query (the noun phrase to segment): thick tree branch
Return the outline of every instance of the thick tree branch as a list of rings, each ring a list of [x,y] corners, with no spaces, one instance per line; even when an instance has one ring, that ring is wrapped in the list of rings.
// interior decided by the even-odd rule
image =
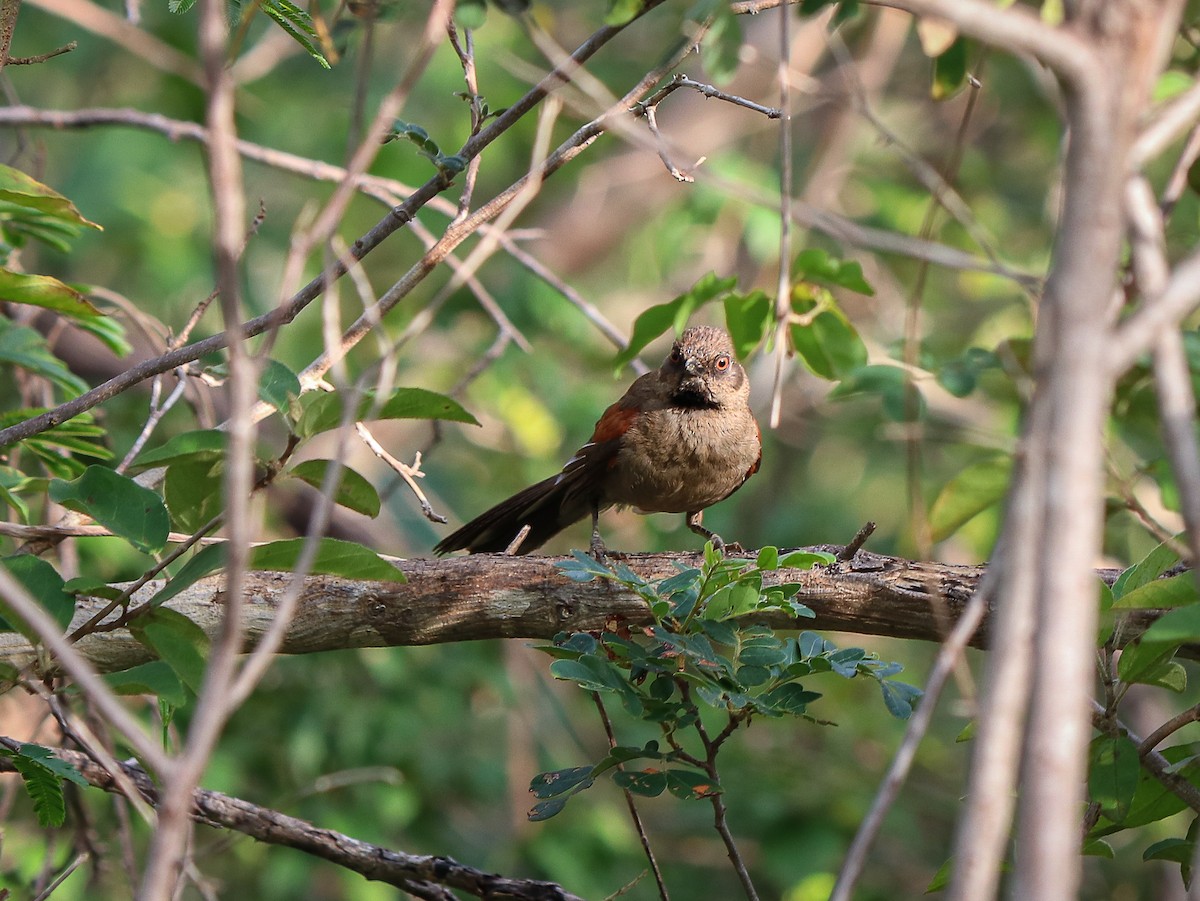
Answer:
[[[368,879],[393,885],[416,897],[431,899],[454,899],[451,888],[479,898],[508,898],[532,901],[582,901],[553,883],[504,877],[469,867],[447,857],[409,854],[377,846],[220,792],[198,789],[192,793],[191,816],[196,822],[237,831],[264,843],[294,848],[358,873]],[[122,793],[116,777],[81,752],[55,748],[55,756],[73,765],[92,786],[114,793]],[[150,804],[157,805],[160,792],[144,770],[134,764],[120,764],[124,775]],[[0,757],[0,772],[15,772],[11,758]]]
[[[576,583],[562,576],[553,564],[565,558],[479,555],[441,560],[416,559],[401,561],[407,583],[369,582],[325,576],[307,577],[295,617],[282,643],[281,653],[297,654],[353,648],[406,646],[494,639],[549,639],[559,632],[597,630],[610,623],[646,624],[651,621],[644,604],[636,595],[612,583]],[[808,570],[786,570],[767,574],[766,584],[785,582],[801,585],[795,599],[815,611],[815,619],[797,619],[777,613],[760,617],[773,627],[847,632],[940,642],[957,621],[985,569],[981,566],[922,563],[860,551],[852,562]],[[121,628],[111,628],[116,612],[105,619],[111,629],[82,637],[75,648],[100,672],[115,672],[153,659],[152,653]],[[269,627],[291,574],[259,572],[249,574],[243,624],[247,647],[253,647]],[[192,586],[166,603],[215,635],[224,608],[223,577],[214,575]],[[673,574],[678,566],[701,566],[700,554],[633,555],[622,560],[641,576],[652,580]],[[0,634],[0,661],[20,667],[34,662],[34,650],[19,634]],[[1130,642],[1158,615],[1158,611],[1134,611],[1120,634]],[[102,599],[83,598],[78,604],[76,626],[106,605]],[[147,585],[133,596],[133,606],[145,602],[165,584],[160,580]],[[985,647],[989,616],[970,642]],[[1096,576],[1111,583],[1118,573],[1106,569]],[[836,546],[811,549],[838,552]]]

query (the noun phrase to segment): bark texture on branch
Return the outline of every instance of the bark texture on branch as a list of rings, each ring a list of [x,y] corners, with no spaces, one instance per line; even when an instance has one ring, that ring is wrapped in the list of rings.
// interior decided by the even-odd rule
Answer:
[[[609,582],[573,583],[553,565],[563,557],[507,557],[479,555],[438,560],[416,559],[401,561],[407,583],[370,582],[325,576],[306,576],[302,598],[281,649],[283,653],[297,654],[353,648],[404,646],[491,639],[549,639],[559,632],[596,630],[615,620],[635,625],[652,622],[644,602],[635,594]],[[985,567],[917,562],[861,551],[852,560],[829,567],[768,573],[764,584],[795,583],[802,587],[794,598],[814,610],[816,619],[797,619],[776,613],[758,618],[774,627],[835,631],[937,641],[953,626]],[[122,628],[84,636],[76,648],[101,672],[114,672],[153,659],[152,653]],[[285,573],[256,572],[248,575],[244,632],[251,647],[270,625],[279,598],[292,576]],[[222,615],[223,578],[218,575],[199,582],[166,603],[214,635]],[[621,561],[646,579],[664,578],[684,567],[700,567],[700,554],[631,555]],[[21,667],[34,660],[34,651],[20,635],[0,633],[0,662]],[[101,599],[80,599],[73,626],[79,626],[106,603]],[[135,604],[146,601],[164,584],[160,581],[146,586],[134,599]],[[1155,613],[1147,610],[1139,623],[1124,631],[1127,636],[1139,633]],[[986,645],[987,619],[971,643]],[[838,552],[838,547],[823,546],[805,549]],[[1111,582],[1116,573],[1102,572],[1097,575]]]
[[[337,864],[370,879],[398,887],[416,898],[452,900],[459,897],[448,890],[452,888],[480,898],[507,898],[531,901],[582,901],[555,883],[511,878],[478,870],[444,856],[414,855],[374,845],[333,830],[318,827],[306,821],[215,791],[196,789],[192,797],[191,817],[198,822],[239,832],[264,843],[290,847]],[[55,748],[54,755],[75,767],[92,786],[118,794],[122,791],[114,776],[82,752]],[[126,762],[120,765],[124,775],[150,804],[157,806],[160,792],[143,768]],[[16,772],[10,759],[0,756],[0,772]]]

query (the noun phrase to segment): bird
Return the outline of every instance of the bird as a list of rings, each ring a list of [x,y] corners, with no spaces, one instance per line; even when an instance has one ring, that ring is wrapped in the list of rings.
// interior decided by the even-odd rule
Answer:
[[[440,555],[464,549],[471,553],[530,553],[569,525],[592,515],[591,554],[599,560],[607,553],[599,533],[599,513],[610,507],[631,507],[640,513],[684,513],[688,528],[723,550],[725,541],[701,524],[703,510],[731,495],[759,470],[761,459],[761,430],[749,406],[750,381],[737,360],[729,333],[715,326],[692,326],[681,332],[660,368],[640,376],[599,418],[590,440],[569,459],[560,472],[517,493],[473,519],[437,544],[433,551]]]

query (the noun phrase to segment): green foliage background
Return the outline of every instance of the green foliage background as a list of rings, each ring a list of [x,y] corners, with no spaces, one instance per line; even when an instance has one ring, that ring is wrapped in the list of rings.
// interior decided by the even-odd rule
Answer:
[[[444,854],[484,869],[557,881],[586,897],[607,897],[645,867],[617,790],[599,786],[547,824],[525,822],[533,774],[596,758],[604,738],[585,698],[548,678],[544,659],[516,643],[342,652],[280,661],[228,728],[203,784],[406,852]],[[787,378],[782,428],[765,433],[764,468],[735,498],[708,513],[705,523],[748,547],[845,543],[866,519],[879,523],[871,549],[913,555],[924,545],[913,527],[907,436],[919,443],[915,493],[928,505],[964,468],[1010,454],[1014,438],[1034,298],[1010,278],[920,265],[801,229],[795,243],[860,262],[876,296],[834,292],[877,364],[904,359],[904,303],[921,278],[924,323],[914,383],[928,404],[919,423],[892,420],[876,392],[831,396],[830,385],[797,365]],[[709,270],[772,293],[779,257],[777,127],[761,116],[681,91],[662,105],[658,121],[684,161],[706,156],[693,185],[674,183],[651,149],[605,135],[577,163],[552,177],[516,226],[534,231],[525,244],[627,334],[639,312],[685,291]],[[533,347],[528,354],[511,345],[459,398],[483,426],[441,424],[435,446],[428,423],[393,424],[385,434],[399,458],[426,448],[424,485],[437,507],[458,523],[561,465],[633,374],[612,375],[614,348],[558,293],[500,253],[479,276]],[[211,290],[208,191],[200,148],[138,129],[99,127],[68,131],[0,131],[6,159],[60,191],[105,230],[80,234],[66,254],[30,244],[20,259],[25,270],[106,288],[175,329]],[[795,721],[758,722],[730,748],[723,766],[733,825],[766,896],[801,901],[822,899],[903,730],[862,680],[830,686],[815,715],[838,721],[836,728]],[[826,184],[826,143],[844,140],[832,204],[861,225],[918,235],[931,198],[905,159],[946,166],[971,91],[939,103],[930,97],[930,62],[911,33],[871,107],[903,147],[845,110],[845,84],[827,57],[798,105],[794,166],[815,199]],[[968,66],[982,81],[954,187],[1005,264],[1036,276],[1048,265],[1061,128],[1038,72],[1021,62],[969,49]],[[32,54],[78,39],[79,49],[39,66],[6,70],[19,101],[45,109],[128,108],[202,122],[201,90],[32,5],[22,10],[14,52]],[[268,74],[239,89],[241,138],[316,160],[344,161],[365,27],[351,18],[335,34],[344,58],[327,71],[298,48]],[[945,701],[899,805],[891,815],[858,898],[917,897],[946,857],[968,746],[955,741],[966,721]],[[228,898],[390,899],[395,892],[302,855],[199,829],[198,864]],[[272,308],[292,229],[332,188],[252,162],[246,164],[247,195],[267,212],[245,255],[246,309],[252,316]],[[665,797],[642,803],[652,836],[676,898],[731,898],[738,889],[704,805]],[[398,383],[447,393],[494,342],[495,327],[467,290],[458,290],[399,357]],[[516,21],[492,6],[476,35],[480,90],[494,109],[506,106],[528,86],[528,63],[542,63]],[[1149,388],[1135,375],[1125,384],[1111,438],[1115,472],[1142,488],[1166,487]],[[459,147],[470,131],[460,66],[444,45],[402,113],[444,149]],[[588,70],[619,95],[674,42],[688,4],[668,2],[589,63]],[[382,5],[367,82],[368,111],[405,68],[426,13],[423,3]],[[1116,837],[1117,859],[1088,869],[1091,897],[1155,898],[1154,872],[1138,860],[1148,841],[1175,833],[1160,823],[1149,836]],[[404,489],[388,491],[378,525],[357,524],[383,553],[424,555],[443,532],[424,519]],[[742,20],[748,59],[724,88],[771,106],[776,12]],[[608,545],[638,551],[695,547],[678,517],[606,516]],[[524,173],[534,147],[532,116],[485,153],[476,198],[488,198]],[[539,2],[531,15],[569,49],[603,22],[602,3]],[[51,837],[9,826],[0,860],[0,885],[30,880]],[[940,558],[981,562],[990,550],[999,513],[991,505],[936,549]],[[195,17],[155,2],[140,5],[144,29],[186,54],[195,54]],[[133,576],[145,562],[100,539],[79,541],[79,571],[105,580]],[[1115,498],[1106,544],[1115,562],[1131,563],[1157,544]],[[112,450],[123,456],[144,418],[146,395],[131,391],[102,408]],[[421,252],[415,237],[403,231],[365,265],[376,292],[394,282]],[[322,347],[316,306],[282,334],[273,356],[298,370]],[[371,171],[416,185],[434,169],[408,142],[386,145]],[[125,897],[125,877],[116,870],[68,880],[56,898]],[[921,684],[932,650],[916,644],[870,638],[868,648],[906,664],[908,681]],[[447,282],[441,271],[413,292],[385,327],[395,337]],[[853,18],[838,31],[851,52],[866,57],[882,26],[874,12]],[[383,207],[359,197],[338,231],[349,242],[381,218]],[[112,835],[111,807],[71,786],[71,812],[86,807],[100,836]],[[1188,193],[1172,220],[1177,248],[1195,244],[1198,209]],[[774,358],[761,352],[750,361],[756,407],[765,415]],[[937,218],[933,238],[984,257],[963,227]],[[553,129],[556,142],[595,113],[568,104]],[[182,409],[170,413],[155,441],[196,426]],[[295,534],[271,503],[265,539]],[[583,524],[545,549],[560,552],[587,542]],[[250,49],[278,29],[259,16],[244,41]],[[391,479],[365,456],[351,462],[383,487]],[[972,386],[972,347],[995,353]],[[368,341],[349,360],[352,373],[369,364],[376,351]],[[361,307],[347,286],[339,297],[346,321]],[[1189,83],[1194,60],[1181,48],[1176,75]],[[28,799],[19,798],[12,823],[33,820]],[[278,453],[283,431],[267,427],[263,445]],[[681,69],[696,78],[712,78],[693,57]],[[626,745],[655,737],[624,725]],[[425,211],[420,217],[437,233],[445,218]],[[90,380],[109,363],[95,349]],[[629,896],[653,897],[647,878]],[[974,388],[956,398],[944,385]],[[210,311],[200,330],[220,327]],[[661,343],[644,356],[656,366]]]

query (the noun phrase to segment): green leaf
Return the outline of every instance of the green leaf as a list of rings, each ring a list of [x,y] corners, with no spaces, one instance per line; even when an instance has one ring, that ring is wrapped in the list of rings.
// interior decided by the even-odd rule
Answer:
[[[804,714],[809,703],[821,697],[820,693],[804,690],[799,683],[790,682],[779,686],[764,694],[758,699],[760,704],[766,708],[779,712],[797,715]]]
[[[1142,857],[1143,861],[1162,860],[1186,865],[1191,863],[1194,855],[1194,842],[1181,838],[1176,837],[1164,839],[1154,843],[1145,849]]]
[[[485,23],[487,14],[487,5],[485,0],[459,0],[455,5],[454,14],[455,24],[464,29],[478,29]]]
[[[704,67],[715,83],[722,84],[729,82],[736,73],[740,59],[742,40],[741,24],[728,6],[721,5],[702,41]]]
[[[105,467],[92,464],[78,479],[68,482],[56,479],[51,482],[49,492],[51,499],[69,509],[84,513],[115,534],[127,539],[137,548],[148,553],[160,552],[166,544],[169,531],[169,519],[165,505],[158,495],[127,477]]]
[[[152,596],[148,603],[152,606],[159,606],[177,595],[204,577],[224,567],[227,556],[227,545],[223,543],[207,545],[187,560],[174,575],[170,577],[165,586]]]
[[[648,797],[656,797],[667,789],[667,776],[663,771],[653,768],[648,768],[640,771],[628,770],[615,772],[612,776],[614,783],[636,795]]]
[[[1179,561],[1179,555],[1172,547],[1185,540],[1185,535],[1176,535],[1174,543],[1162,542],[1141,560],[1121,573],[1113,586],[1114,597],[1119,600],[1129,593],[1156,580]]]
[[[563,796],[540,802],[533,807],[526,816],[529,820],[535,822],[547,820],[561,812],[570,796]]]
[[[704,773],[692,770],[676,769],[666,770],[666,788],[673,796],[686,800],[696,800],[711,797],[722,792],[722,788],[711,777]]]
[[[1090,752],[1090,765],[1088,783],[1090,800],[1100,805],[1101,812],[1116,823],[1122,822],[1129,813],[1139,781],[1140,765],[1137,746],[1127,738],[1120,736],[1101,736],[1092,741]]]
[[[611,26],[617,26],[626,24],[636,18],[642,9],[642,0],[608,0],[608,7],[604,19],[605,24]]]
[[[64,632],[70,624],[75,610],[76,597],[64,590],[64,581],[55,568],[46,560],[26,554],[2,558],[0,562],[56,622]],[[14,615],[5,600],[0,596],[0,631],[18,631],[33,644],[38,644],[39,640],[34,632],[25,625],[24,621]]]
[[[910,717],[916,703],[923,695],[921,689],[908,684],[887,679],[881,679],[879,684],[882,692],[885,705],[891,715],[902,720],[906,720]]]
[[[731,336],[736,354],[741,360],[747,357],[762,341],[767,334],[774,319],[773,302],[763,291],[755,291],[748,295],[731,294],[725,298],[724,303],[726,326]]]
[[[64,223],[103,230],[101,226],[85,218],[67,198],[17,169],[4,165],[0,165],[0,200],[33,210]]]
[[[90,785],[86,779],[74,765],[56,757],[51,749],[34,743],[22,743],[19,748],[19,754],[28,759],[35,761],[59,777],[82,787]]]
[[[788,553],[779,563],[778,569],[792,569],[807,570],[819,565],[831,565],[836,562],[836,556],[826,552],[801,552]]]
[[[317,36],[309,13],[286,0],[261,0],[260,7],[265,14],[273,20],[290,36],[298,43],[324,68],[328,70],[331,66],[314,41]]]
[[[830,381],[844,378],[864,366],[868,358],[866,347],[856,330],[827,291],[821,290],[820,300],[804,295],[804,288],[800,286],[797,290],[801,296],[794,295],[793,309],[801,315],[812,312],[819,306],[824,308],[806,324],[793,324],[789,331],[793,346],[807,367],[815,374]]]
[[[830,398],[841,398],[861,394],[877,395],[881,400],[884,413],[894,421],[900,422],[923,418],[925,410],[925,400],[918,387],[913,383],[908,372],[900,367],[880,364],[865,366],[846,376],[830,393]],[[908,399],[911,390],[912,400]]]
[[[168,608],[158,607],[140,616],[130,624],[130,631],[137,640],[166,662],[183,683],[198,695],[202,685],[210,643],[209,638],[200,626],[182,614]]]
[[[88,387],[84,381],[72,373],[60,359],[51,352],[44,337],[34,329],[17,325],[7,318],[0,318],[0,362],[15,366],[46,379],[72,396],[82,393]]]
[[[1164,579],[1160,578],[1132,589],[1127,582],[1124,592],[1113,604],[1113,609],[1165,609],[1186,606],[1200,601],[1200,592],[1197,587],[1195,572],[1186,572]]]
[[[1161,672],[1172,660],[1179,648],[1177,643],[1166,644],[1147,642],[1143,638],[1125,647],[1118,660],[1117,670],[1118,677],[1122,682],[1139,683],[1145,679]]]
[[[129,470],[135,472],[153,467],[166,465],[185,460],[203,460],[210,463],[223,460],[228,442],[228,434],[220,430],[211,429],[186,432],[172,437],[161,446],[144,451],[136,457]]]
[[[703,276],[686,292],[666,303],[650,307],[641,313],[635,321],[629,345],[615,357],[614,366],[618,372],[655,339],[672,327],[677,334],[683,330],[692,314],[706,303],[723,297],[736,287],[736,277],[720,279],[714,273],[710,272]]]
[[[874,291],[863,275],[861,265],[854,261],[843,261],[818,248],[809,248],[800,252],[793,262],[792,272],[795,279],[831,287],[841,287],[870,296],[874,296]]]
[[[1157,644],[1177,645],[1195,642],[1200,638],[1200,603],[1171,610],[1155,621],[1141,638],[1143,644]]]
[[[362,397],[353,413],[351,421],[401,419],[424,419],[452,421],[478,425],[478,421],[456,401],[449,397],[419,388],[399,388],[375,409],[375,396],[370,392]],[[303,411],[296,426],[296,435],[305,438],[339,427],[344,419],[345,397],[342,392],[311,392],[300,399]]]
[[[540,773],[534,777],[531,781],[529,790],[539,798],[550,798],[580,788],[586,788],[591,784],[595,767],[589,766],[581,766]]]
[[[779,557],[778,548],[773,546],[766,546],[761,548],[756,560],[755,564],[758,569],[768,571],[773,571],[779,568]]]
[[[301,394],[301,386],[298,378],[291,369],[274,359],[268,359],[260,375],[258,390],[259,398],[281,413],[289,420],[294,420],[299,414],[298,398]]]
[[[944,52],[935,58],[931,96],[936,101],[948,100],[960,91],[966,82],[968,41],[959,35]]]
[[[756,609],[760,596],[756,587],[743,583],[736,583],[720,590],[709,599],[703,611],[703,618],[713,620],[722,620],[746,614]]]
[[[7,748],[0,748],[0,755],[11,760],[33,802],[36,817],[40,826],[44,828],[57,828],[62,826],[65,821],[66,809],[61,779],[41,760],[36,759],[25,752],[26,748],[38,746],[23,745],[19,754]]]
[[[339,505],[373,518],[379,514],[381,505],[378,493],[372,484],[358,472],[343,465],[333,499]],[[313,459],[299,463],[286,472],[288,476],[297,478],[321,491],[328,469],[334,465],[333,460]]]
[[[335,575],[360,580],[405,582],[406,578],[401,570],[364,546],[351,542],[328,538],[321,538],[318,543],[317,553],[309,572],[315,574]],[[271,542],[254,548],[251,553],[250,562],[251,569],[286,572],[294,571],[306,539],[296,538]]]
[[[1115,854],[1112,845],[1102,839],[1094,838],[1085,841],[1081,851],[1081,855],[1110,859],[1115,859]]]
[[[33,306],[56,311],[77,318],[99,317],[100,311],[79,291],[51,276],[24,274],[0,267],[0,301]]]
[[[999,503],[1004,497],[1011,479],[1012,461],[1009,456],[996,456],[971,464],[962,470],[944,486],[930,509],[930,528],[933,541],[944,541],[977,515]]]
[[[170,464],[167,468],[163,484],[163,497],[173,520],[181,532],[195,533],[224,510],[223,476],[224,472],[224,462],[213,462],[198,456],[193,458],[184,458]]]
[[[120,695],[153,695],[177,708],[182,707],[188,703],[189,695],[183,684],[169,664],[162,660],[154,660],[120,672],[105,674],[103,678],[114,692]]]

